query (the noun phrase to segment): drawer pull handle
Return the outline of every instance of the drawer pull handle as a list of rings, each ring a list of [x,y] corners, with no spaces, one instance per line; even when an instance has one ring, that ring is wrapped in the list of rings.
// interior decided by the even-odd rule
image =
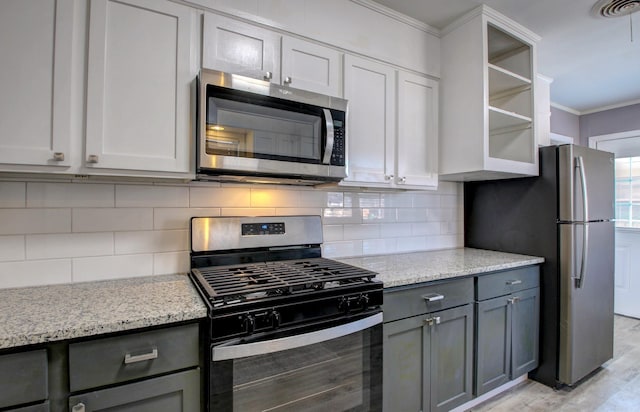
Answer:
[[[444,299],[444,295],[439,294],[435,293],[430,293],[432,294],[426,294],[422,296],[423,299],[428,302],[433,302],[437,301],[442,300]]]
[[[518,285],[522,283],[522,280],[510,280],[505,283],[510,286],[514,285]]]
[[[85,405],[81,402],[72,407],[71,411],[74,412],[85,412]]]
[[[144,361],[151,360],[158,358],[158,352],[157,348],[153,348],[151,352],[133,356],[129,353],[125,354],[124,363],[127,364],[135,363]]]

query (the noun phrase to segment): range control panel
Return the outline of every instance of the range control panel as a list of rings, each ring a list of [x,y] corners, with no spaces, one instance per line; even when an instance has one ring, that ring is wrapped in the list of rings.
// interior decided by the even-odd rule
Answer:
[[[243,236],[262,235],[280,235],[285,234],[285,226],[284,222],[278,222],[274,223],[245,223],[241,225],[241,231]]]

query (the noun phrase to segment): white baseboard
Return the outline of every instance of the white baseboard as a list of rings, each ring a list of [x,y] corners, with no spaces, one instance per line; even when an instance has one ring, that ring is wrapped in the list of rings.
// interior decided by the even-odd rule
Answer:
[[[463,412],[488,400],[501,393],[506,391],[528,379],[527,374],[525,374],[505,384],[470,401],[456,408],[451,410],[450,412]]]

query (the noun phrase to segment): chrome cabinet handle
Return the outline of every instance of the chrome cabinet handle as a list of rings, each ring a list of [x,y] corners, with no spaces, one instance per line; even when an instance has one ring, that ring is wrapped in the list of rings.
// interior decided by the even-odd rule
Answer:
[[[151,360],[158,358],[158,352],[157,348],[153,348],[151,352],[143,354],[133,356],[129,353],[125,354],[124,361],[125,364],[128,364]]]
[[[426,294],[422,296],[423,299],[428,302],[432,302],[442,300],[444,299],[444,295],[439,294],[435,293],[429,293],[431,294]]]
[[[65,160],[65,156],[63,152],[55,152],[53,155],[53,160],[56,161],[63,161]]]
[[[522,280],[510,280],[505,283],[510,286],[514,285],[518,285],[522,283]]]
[[[425,319],[425,323],[426,323],[430,326],[437,325],[441,323],[441,318],[438,316],[434,317],[433,317]]]
[[[81,402],[72,407],[71,411],[74,412],[85,412],[85,405]]]
[[[264,80],[272,80],[273,74],[271,71],[267,71],[264,76]]]
[[[97,155],[89,155],[87,159],[87,163],[94,163],[92,164],[98,163],[99,159],[99,156]]]
[[[290,76],[286,76],[284,80],[284,83],[287,84],[291,84],[292,82],[292,78]]]

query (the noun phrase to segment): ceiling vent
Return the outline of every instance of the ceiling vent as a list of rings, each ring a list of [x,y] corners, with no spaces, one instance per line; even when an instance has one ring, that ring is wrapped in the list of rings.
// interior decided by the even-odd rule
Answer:
[[[640,0],[598,0],[592,9],[592,14],[599,17],[618,17],[627,15],[640,10]]]

